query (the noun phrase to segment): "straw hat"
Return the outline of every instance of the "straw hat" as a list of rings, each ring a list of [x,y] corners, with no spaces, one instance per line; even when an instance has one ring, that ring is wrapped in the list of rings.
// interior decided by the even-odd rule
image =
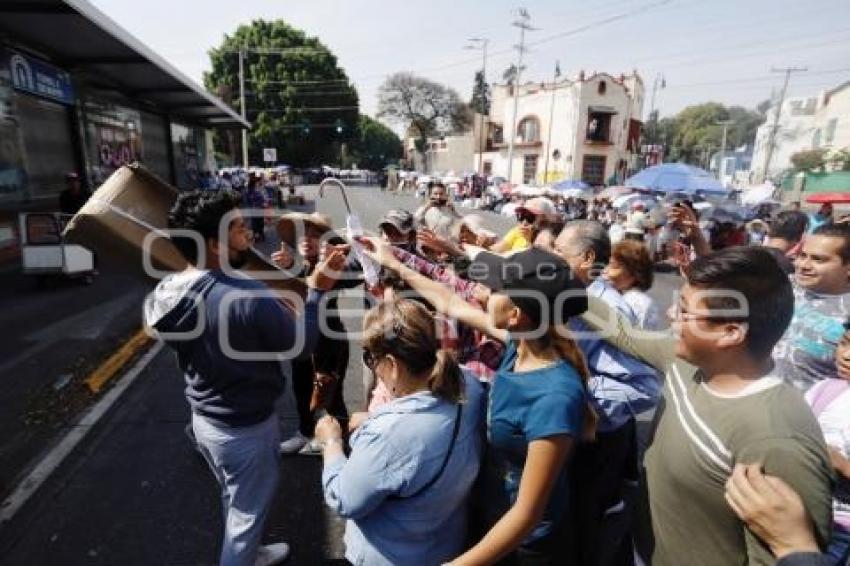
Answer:
[[[330,218],[324,214],[314,213],[309,214],[296,212],[282,215],[278,221],[277,226],[277,232],[281,241],[292,247],[296,245],[296,237],[303,235],[308,227],[312,227],[319,230],[323,237],[330,233],[327,239],[329,243],[344,243],[344,239],[334,232],[332,227]]]
[[[527,210],[536,215],[541,215],[550,220],[558,214],[552,201],[544,197],[536,197],[527,201],[516,209],[518,211],[523,210]]]

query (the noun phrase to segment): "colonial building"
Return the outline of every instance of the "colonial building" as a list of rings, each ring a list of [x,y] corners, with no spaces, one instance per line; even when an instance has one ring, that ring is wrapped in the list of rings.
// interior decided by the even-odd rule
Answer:
[[[416,151],[416,138],[409,134],[405,137],[404,146],[405,158],[410,168],[417,171],[429,174],[443,174],[451,172],[459,175],[476,169],[472,165],[475,152],[475,139],[471,130],[465,133],[447,136],[429,138],[424,152]]]
[[[786,98],[780,110],[776,104],[767,111],[765,122],[757,131],[751,169],[751,178],[757,182],[765,178],[765,166],[770,150],[772,134],[778,111],[779,117],[773,143],[773,149],[766,178],[775,178],[792,168],[791,156],[800,151],[821,148],[829,150],[836,150],[850,147],[850,82],[846,82],[833,89],[822,91],[818,96]]]
[[[490,112],[483,122],[477,119],[474,133],[476,150],[480,146],[484,151],[476,152],[471,168],[477,169],[480,158],[484,174],[508,177],[509,136],[515,132],[510,182],[515,183],[546,183],[564,179],[582,180],[594,186],[600,186],[609,181],[621,181],[633,169],[639,148],[644,92],[643,82],[637,73],[615,77],[606,73],[595,73],[587,77],[582,70],[576,78],[550,83],[527,83],[519,87],[515,130],[510,127],[514,106],[514,88],[509,85],[494,85]]]

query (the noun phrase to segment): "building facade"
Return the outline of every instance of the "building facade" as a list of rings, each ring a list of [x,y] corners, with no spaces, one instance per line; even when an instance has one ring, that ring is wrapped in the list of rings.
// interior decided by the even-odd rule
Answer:
[[[31,5],[32,12],[21,2],[11,11],[0,10],[0,195],[0,207],[58,205],[57,196],[65,187],[65,173],[77,172],[87,186],[95,188],[120,166],[138,161],[177,188],[196,187],[200,172],[215,167],[211,134],[214,128],[244,128],[247,124],[232,109],[186,77],[86,1],[45,0]],[[38,26],[32,26],[33,17],[38,17]],[[63,32],[74,28],[74,35]]]
[[[425,152],[421,152],[416,149],[416,138],[409,136],[405,138],[404,147],[405,157],[411,169],[431,175],[438,175],[452,172],[459,175],[475,169],[472,165],[475,152],[475,140],[472,130],[461,134],[441,137],[428,138]]]
[[[765,123],[759,127],[757,132],[751,170],[751,176],[756,183],[766,178],[776,179],[792,168],[791,156],[800,151],[822,148],[828,150],[850,148],[850,81],[833,89],[822,91],[818,96],[787,98],[780,109],[775,105],[768,110]],[[771,137],[775,138],[767,172],[765,169],[771,144]],[[771,136],[778,111],[779,115],[775,136]]]
[[[593,186],[622,181],[634,167],[639,148],[644,92],[643,82],[637,73],[615,77],[606,73],[596,73],[587,77],[582,71],[576,78],[550,83],[521,85],[518,90],[516,129],[510,128],[515,100],[514,89],[511,85],[494,85],[490,112],[484,121],[478,122],[473,134],[476,148],[480,143],[484,151],[475,153],[471,166],[476,170],[480,158],[484,174],[508,177],[509,136],[515,132],[510,182],[516,184],[543,184],[565,179],[582,180]]]

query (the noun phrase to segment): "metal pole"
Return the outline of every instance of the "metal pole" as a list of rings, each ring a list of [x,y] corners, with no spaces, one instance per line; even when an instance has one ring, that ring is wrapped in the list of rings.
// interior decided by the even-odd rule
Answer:
[[[555,101],[557,86],[558,72],[559,65],[556,63],[556,70],[553,79],[552,94],[550,106],[550,113],[548,125],[546,153],[543,182],[545,185],[548,181],[548,172],[549,160],[551,152],[551,143],[553,126]]]
[[[778,131],[778,124],[790,80],[791,73],[800,71],[801,72],[807,71],[807,68],[788,67],[783,69],[772,68],[770,72],[785,72],[785,78],[778,105],[777,106],[773,124],[771,129],[763,173],[763,179],[768,179],[769,168],[775,148],[775,142]]]
[[[517,47],[518,51],[518,57],[515,76],[514,74],[514,101],[512,117],[512,123],[509,130],[510,134],[508,150],[508,157],[507,180],[509,184],[511,183],[513,160],[514,144],[517,131],[517,121],[520,80],[522,69],[523,57],[525,49],[524,43],[526,30],[535,30],[528,23],[530,16],[525,8],[520,8],[519,13],[520,20],[513,22],[512,26],[520,28],[520,42]]]
[[[241,117],[246,121],[246,100],[245,87],[244,64],[244,58],[245,50],[240,47],[239,54],[239,73]],[[246,170],[248,167],[248,149],[247,145],[248,141],[248,136],[247,129],[243,127],[241,131],[242,137],[242,160],[243,166]]]
[[[722,138],[720,152],[720,158],[718,164],[718,180],[721,180],[722,175],[721,173],[725,157],[726,144],[727,140],[727,127],[735,122],[730,120],[716,122],[723,127],[722,134]]]
[[[484,141],[486,138],[484,131],[485,122],[483,113],[481,116],[479,127],[479,148],[478,171],[479,175],[483,175],[483,159]],[[487,84],[486,75],[486,70],[487,52],[489,40],[485,38],[482,42],[483,48],[482,72],[485,88]]]

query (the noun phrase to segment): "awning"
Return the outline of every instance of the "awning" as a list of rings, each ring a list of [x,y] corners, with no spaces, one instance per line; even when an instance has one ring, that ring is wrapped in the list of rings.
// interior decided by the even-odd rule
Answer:
[[[8,40],[49,56],[51,62],[72,73],[83,73],[94,86],[116,90],[132,98],[148,102],[161,112],[210,127],[249,127],[248,122],[226,104],[206,91],[88,2],[84,0],[22,0],[0,2],[0,28]]]
[[[613,114],[617,114],[618,112],[614,107],[601,105],[592,105],[588,107],[590,112],[598,113]]]

